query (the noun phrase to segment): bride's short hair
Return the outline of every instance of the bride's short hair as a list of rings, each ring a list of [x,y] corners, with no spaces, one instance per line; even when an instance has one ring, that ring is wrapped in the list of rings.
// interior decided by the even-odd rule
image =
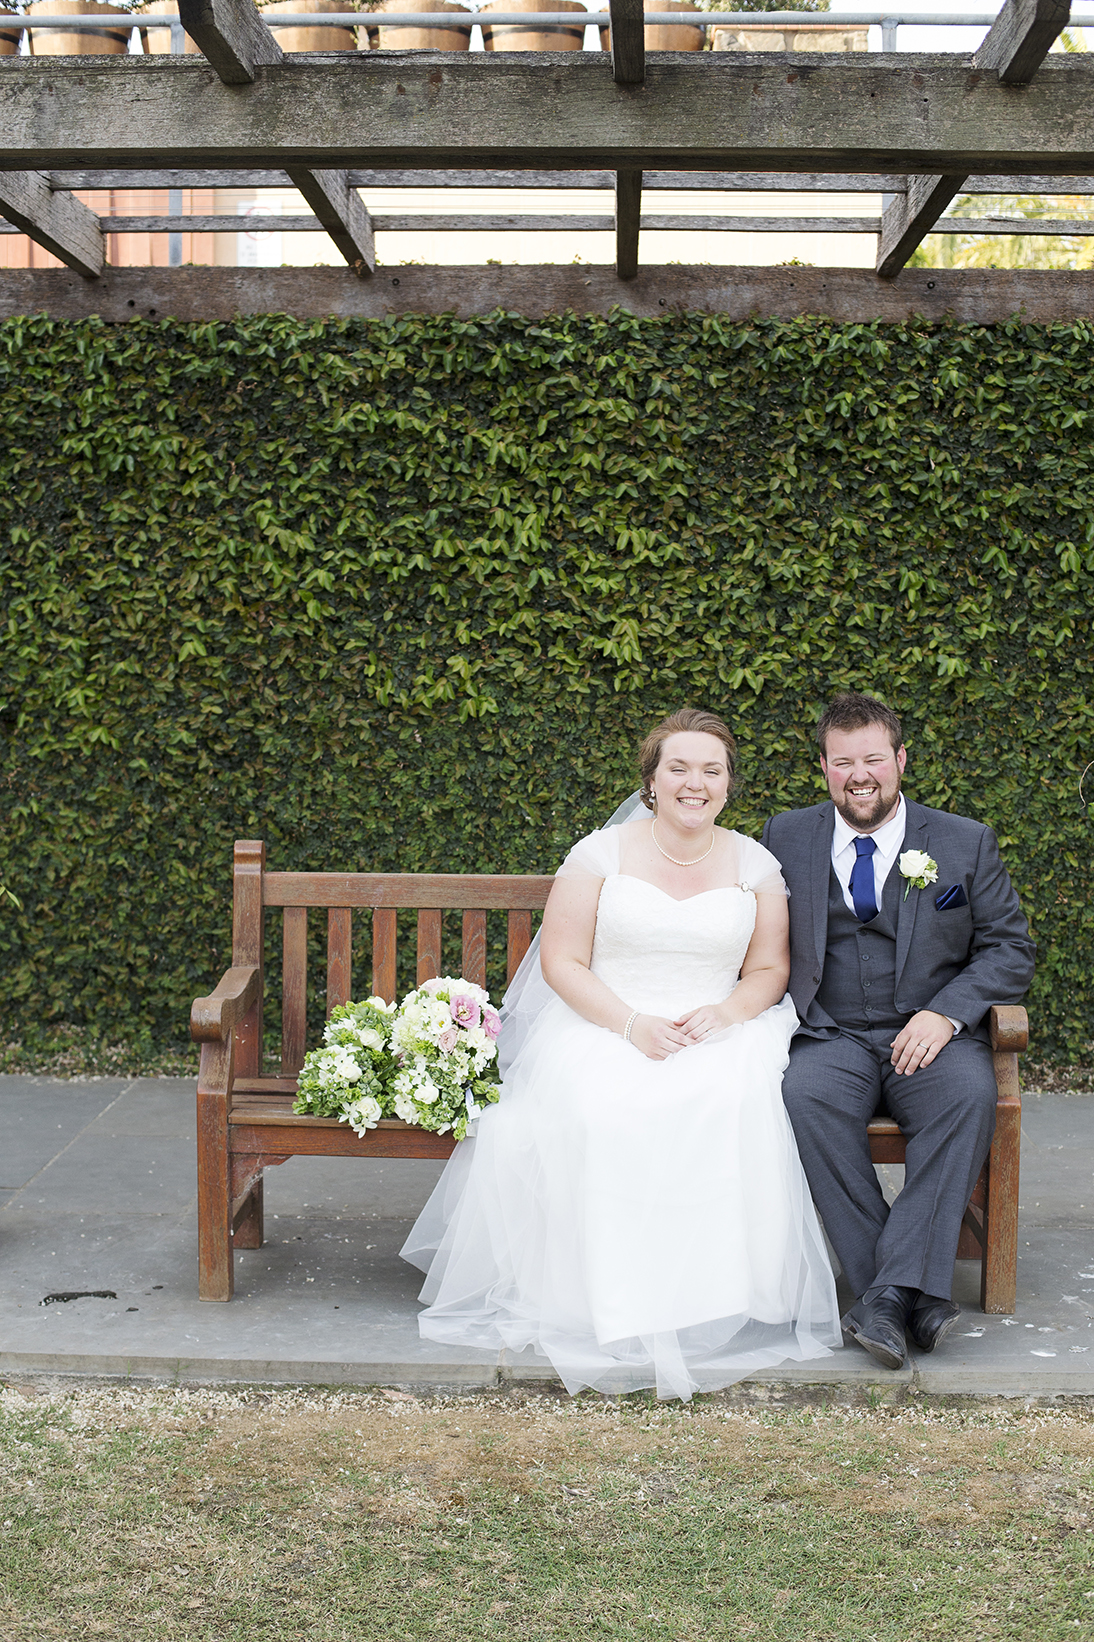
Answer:
[[[699,709],[683,708],[671,714],[649,732],[641,747],[639,758],[641,784],[639,796],[647,809],[653,810],[652,781],[660,760],[663,743],[670,736],[680,733],[702,733],[714,736],[721,742],[725,750],[729,779],[729,795],[734,790],[737,747],[733,735],[723,720],[712,712]]]

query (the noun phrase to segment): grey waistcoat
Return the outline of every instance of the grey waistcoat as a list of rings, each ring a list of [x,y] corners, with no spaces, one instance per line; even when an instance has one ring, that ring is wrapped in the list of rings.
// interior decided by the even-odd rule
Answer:
[[[827,941],[822,981],[806,1018],[810,1026],[834,1025],[851,1030],[868,1027],[895,1028],[903,1025],[907,1017],[897,1009],[895,1001],[896,965],[896,928],[902,882],[898,873],[891,870],[883,889],[882,904],[876,917],[864,925],[847,906],[834,870],[830,866]]]

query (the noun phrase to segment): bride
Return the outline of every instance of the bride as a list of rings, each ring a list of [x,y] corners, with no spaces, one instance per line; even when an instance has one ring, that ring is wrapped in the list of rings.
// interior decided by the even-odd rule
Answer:
[[[499,1104],[483,1111],[476,1136],[459,1145],[401,1253],[427,1273],[420,1333],[445,1344],[532,1353],[550,1362],[572,1393],[586,1386],[611,1394],[655,1386],[658,1396],[685,1398],[726,1385],[767,1365],[826,1356],[841,1341],[832,1273],[780,1096],[796,1016],[785,990],[789,969],[786,892],[776,859],[756,841],[715,825],[732,789],[736,748],[728,728],[712,713],[683,709],[659,724],[642,745],[640,794],[608,826],[578,841],[559,869],[545,910],[539,957],[532,951],[506,995],[500,1044],[503,1085]]]

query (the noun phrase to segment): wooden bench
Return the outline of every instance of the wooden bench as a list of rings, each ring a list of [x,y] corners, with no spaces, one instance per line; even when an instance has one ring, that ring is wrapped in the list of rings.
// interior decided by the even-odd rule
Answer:
[[[978,1180],[964,1218],[957,1258],[981,1259],[981,1307],[986,1313],[1013,1314],[1016,1304],[1018,1205],[1021,1104],[1017,1054],[1028,1047],[1028,1016],[1022,1005],[994,1006],[990,1012],[990,1028],[997,1088],[996,1129],[990,1153]],[[889,1117],[875,1117],[868,1126],[871,1154],[874,1164],[902,1164],[905,1160],[905,1140],[897,1124]]]
[[[462,974],[479,985],[486,985],[487,912],[499,909],[507,914],[506,972],[510,981],[530,945],[533,912],[544,908],[553,878],[530,876],[422,875],[267,872],[263,842],[242,840],[234,846],[232,965],[211,995],[193,1002],[190,1033],[201,1046],[197,1099],[199,1294],[203,1300],[228,1301],[233,1295],[233,1248],[258,1248],[263,1243],[263,1170],[292,1156],[447,1158],[455,1147],[451,1137],[432,1134],[390,1118],[361,1138],[339,1119],[294,1115],[292,1105],[306,1050],[308,912],[324,908],[327,916],[326,1014],[353,997],[351,956],[354,913],[372,913],[372,979],[358,994],[395,999],[397,980],[397,919],[400,908],[417,911],[416,985],[441,973],[443,913],[462,912]],[[265,908],[283,908],[282,1039],[279,1075],[263,1076],[263,1023]]]
[[[326,1013],[351,998],[353,913],[372,913],[372,981],[365,991],[396,998],[398,910],[417,911],[416,985],[440,973],[443,912],[462,912],[462,974],[479,985],[486,985],[487,912],[499,909],[507,914],[506,980],[511,980],[530,944],[532,913],[545,905],[552,877],[267,872],[263,842],[241,841],[234,848],[232,965],[211,995],[194,1001],[190,1031],[202,1048],[197,1092],[199,1295],[204,1300],[228,1301],[233,1293],[233,1248],[259,1248],[263,1241],[263,1170],[295,1155],[447,1159],[455,1142],[390,1118],[361,1138],[339,1120],[292,1113],[297,1078],[306,1050],[308,909],[327,910]],[[995,1142],[966,1214],[959,1257],[982,1257],[982,1306],[987,1312],[1013,1312],[1016,1286],[1018,1158],[1020,1118],[1017,1053],[1027,1045],[1027,1019],[1021,1007],[997,1007],[990,1012],[999,1096]],[[265,908],[283,908],[282,1039],[279,1075],[262,1075]],[[904,1139],[894,1121],[877,1117],[868,1128],[875,1163],[904,1163]]]

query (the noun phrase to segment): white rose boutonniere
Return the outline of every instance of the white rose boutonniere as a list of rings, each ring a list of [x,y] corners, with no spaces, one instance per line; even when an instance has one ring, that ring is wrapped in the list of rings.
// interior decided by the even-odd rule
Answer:
[[[925,851],[907,850],[900,855],[898,863],[899,872],[907,881],[904,896],[905,900],[912,886],[921,890],[936,882],[938,878],[938,865]]]

